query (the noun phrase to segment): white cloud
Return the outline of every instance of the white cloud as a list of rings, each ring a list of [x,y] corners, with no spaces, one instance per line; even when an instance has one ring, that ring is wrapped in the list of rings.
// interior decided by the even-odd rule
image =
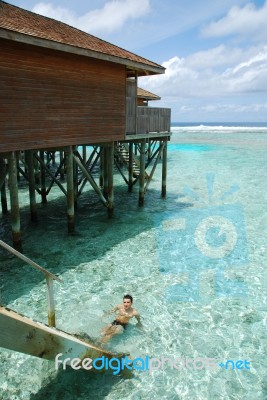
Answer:
[[[213,22],[203,28],[202,34],[207,37],[219,37],[231,35],[236,34],[243,36],[248,36],[252,39],[251,34],[256,35],[257,38],[267,38],[266,22],[267,20],[267,0],[261,8],[257,9],[253,3],[249,3],[242,8],[238,6],[232,7],[226,16],[215,22]]]
[[[158,94],[162,97],[169,96],[173,96],[179,98],[203,98],[221,96],[247,94],[267,91],[267,46],[258,50],[255,49],[245,50],[222,47],[203,52],[193,54],[185,58],[174,57],[162,64],[167,68],[165,75],[153,76],[146,78],[140,80],[140,85]],[[225,65],[222,71],[218,70],[218,65],[226,64],[226,60],[232,60],[232,65],[226,69]],[[215,56],[218,52],[222,52],[224,56],[218,60]],[[201,61],[200,53],[204,59]]]
[[[197,52],[187,57],[187,61],[186,62],[188,66],[192,67],[196,67],[199,69],[208,69],[221,66],[227,66],[232,64],[238,62],[243,55],[243,51],[239,48],[231,48],[231,52],[226,45],[222,44],[217,47],[202,51]]]
[[[59,6],[57,7],[50,3],[44,3],[42,2],[35,5],[32,10],[34,12],[41,15],[59,20],[73,26],[77,26],[75,24],[76,18],[74,13],[67,9]]]
[[[92,34],[100,33],[110,33],[120,29],[128,20],[140,18],[141,16],[145,15],[149,12],[150,8],[149,0],[111,0],[105,4],[103,8],[94,10],[87,13],[82,16],[78,16],[67,8],[59,7],[54,6],[52,3],[38,3],[32,10],[32,11],[45,16],[59,20]]]

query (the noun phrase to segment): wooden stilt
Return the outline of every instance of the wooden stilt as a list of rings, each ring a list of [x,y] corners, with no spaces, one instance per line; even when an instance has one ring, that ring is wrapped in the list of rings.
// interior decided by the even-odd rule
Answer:
[[[139,185],[139,206],[143,206],[144,202],[144,193],[145,175],[145,147],[146,143],[144,138],[141,142],[140,157],[140,166]]]
[[[68,232],[70,233],[74,233],[75,229],[74,216],[74,190],[73,169],[73,151],[72,146],[69,146],[68,148],[66,164],[67,164],[67,212]]]
[[[19,202],[18,193],[17,170],[17,160],[15,152],[10,152],[8,158],[8,162],[9,184],[10,195],[11,213],[11,222],[12,232],[13,244],[14,248],[21,252],[22,252],[21,228],[20,223],[20,217]]]
[[[52,164],[55,165],[56,163],[56,153],[54,150],[51,154]]]
[[[7,200],[6,195],[6,182],[7,166],[4,160],[5,159],[0,158],[0,181],[1,197],[2,215],[8,214]]]
[[[73,175],[74,193],[74,208],[76,211],[77,207],[78,191],[78,167],[77,163],[73,163]],[[77,146],[74,146],[73,149],[74,150],[76,151],[77,150]]]
[[[86,145],[83,145],[82,148],[82,154],[83,162],[86,163],[87,155],[86,149]]]
[[[108,185],[108,213],[109,217],[111,217],[113,213],[114,201],[114,197],[113,178],[113,174],[114,154],[114,143],[111,144],[111,145],[107,147],[107,165]]]
[[[108,149],[106,145],[103,149],[104,153],[104,158],[103,165],[104,163],[103,174],[103,193],[105,198],[108,199]]]
[[[45,156],[44,151],[40,151],[40,159],[42,162],[40,163],[41,177],[41,194],[42,202],[43,204],[47,203],[46,190],[46,173],[44,163],[44,158]]]
[[[164,147],[162,151],[162,198],[165,198],[166,196],[166,190],[167,172],[167,142],[165,139]]]
[[[34,222],[38,221],[37,220],[37,207],[36,203],[35,186],[35,176],[33,158],[33,152],[32,150],[28,150],[26,151],[25,152],[25,160],[27,167],[28,171],[29,189],[30,204],[31,220]]]
[[[17,182],[20,182],[20,176],[19,167],[20,151],[16,151],[18,152],[15,152],[17,167]]]
[[[100,170],[99,181],[99,185],[102,189],[104,181],[103,175],[104,177],[104,147],[100,147]]]
[[[62,165],[60,171],[60,179],[63,180],[64,180],[64,165],[63,161],[64,157],[64,152],[62,151],[60,151],[60,164]]]
[[[24,151],[21,155],[22,158],[24,162],[24,170],[26,177],[28,174],[28,167],[26,159],[26,151]]]
[[[147,151],[148,155],[148,159],[150,159],[152,154],[151,143],[151,139],[149,139],[148,142],[148,150]]]
[[[133,144],[131,141],[129,144],[129,168],[128,185],[128,191],[131,192],[133,187]]]
[[[6,195],[6,183],[4,182],[1,189],[1,198],[2,214],[4,215],[8,214],[7,200]]]

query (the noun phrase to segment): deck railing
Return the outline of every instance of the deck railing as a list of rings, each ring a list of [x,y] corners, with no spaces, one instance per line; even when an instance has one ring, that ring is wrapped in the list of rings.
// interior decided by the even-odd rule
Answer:
[[[62,282],[62,280],[30,259],[7,244],[1,240],[0,241],[0,246],[30,265],[44,274],[46,279],[47,289],[48,311],[48,325],[54,327],[56,326],[55,319],[55,306],[54,299],[53,284],[53,280],[58,280],[56,281]]]
[[[160,132],[170,132],[171,114],[171,109],[165,108],[160,108],[144,106],[138,106],[136,112],[136,121],[132,116],[127,118],[127,134],[143,134],[155,132],[159,133]]]

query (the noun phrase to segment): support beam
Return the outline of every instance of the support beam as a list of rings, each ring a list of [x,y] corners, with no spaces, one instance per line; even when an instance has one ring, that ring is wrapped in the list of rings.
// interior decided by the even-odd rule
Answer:
[[[132,192],[133,184],[133,142],[130,142],[129,145],[129,169],[128,186],[128,191],[131,192]]]
[[[7,201],[6,194],[6,177],[8,169],[6,164],[3,158],[0,158],[0,180],[1,198],[2,214],[4,215],[8,213]]]
[[[29,188],[30,205],[31,219],[34,222],[38,221],[37,220],[37,206],[36,202],[35,183],[35,176],[33,158],[33,152],[32,150],[28,150],[26,151],[25,152],[25,160],[27,167],[28,174]]]
[[[157,157],[154,163],[153,167],[149,176],[147,180],[147,182],[145,186],[145,192],[146,192],[150,183],[152,179],[157,166],[160,158],[161,158],[162,154],[165,144],[165,142],[160,142],[159,149],[158,147]]]
[[[78,165],[75,163],[73,163],[73,173],[74,191],[74,209],[77,210],[78,202]],[[75,151],[77,150],[77,146],[73,146],[73,151]]]
[[[99,181],[99,185],[102,189],[103,188],[104,180],[103,175],[104,177],[104,147],[100,147],[100,168]]]
[[[162,151],[162,198],[165,198],[166,196],[166,191],[167,173],[167,140],[165,140],[164,143],[164,147]]]
[[[8,158],[8,162],[9,184],[10,195],[11,215],[11,220],[12,234],[13,244],[14,248],[21,252],[22,252],[21,228],[20,221],[20,215],[19,202],[18,193],[17,170],[17,160],[15,152],[10,152]]]
[[[60,179],[63,180],[64,180],[64,167],[65,169],[64,164],[65,160],[64,153],[61,149],[60,152],[60,167],[61,165],[60,172]]]
[[[46,175],[45,166],[44,155],[44,151],[40,151],[40,157],[39,162],[40,160],[41,179],[41,194],[42,202],[43,204],[47,203],[46,190]],[[36,156],[37,158],[37,153]]]
[[[65,195],[67,195],[66,191],[64,187],[56,178],[58,174],[59,170],[59,168],[58,168],[56,173],[55,176],[45,164],[42,158],[40,153],[40,157],[39,158],[37,154],[35,154],[35,157],[39,162],[41,166],[44,170],[44,188],[42,184],[42,198],[43,196],[43,190],[45,190],[45,199],[53,184],[53,182],[57,184],[57,185],[62,191]],[[52,179],[52,180],[48,189],[46,191],[45,184],[45,173],[47,173]]]
[[[141,142],[140,155],[140,166],[139,185],[139,206],[143,206],[144,202],[144,194],[145,176],[145,150],[146,142],[144,138]]]
[[[103,166],[104,164],[103,173],[103,193],[105,198],[107,199],[108,197],[108,150],[107,146],[104,146],[103,151],[104,155]]]
[[[83,165],[82,159],[78,151],[73,155],[75,161],[79,166],[84,175],[95,191],[98,195],[99,195],[100,199],[105,206],[108,207],[108,205],[107,201],[103,195],[100,189],[93,178],[90,174],[85,165]]]
[[[1,190],[1,198],[2,214],[4,215],[8,214],[7,200],[6,193],[6,185],[5,181],[2,185]]]
[[[74,214],[74,190],[73,169],[73,151],[72,146],[69,146],[67,152],[66,163],[67,169],[66,174],[67,172],[67,217],[68,229],[68,233],[74,233],[75,229]]]
[[[82,148],[82,154],[83,162],[86,163],[87,157],[86,145],[83,145]]]
[[[111,145],[107,147],[107,166],[108,186],[108,194],[107,192],[108,198],[108,213],[109,217],[111,217],[113,213],[114,201],[114,196],[113,177],[113,173],[114,153],[114,143],[111,144]]]

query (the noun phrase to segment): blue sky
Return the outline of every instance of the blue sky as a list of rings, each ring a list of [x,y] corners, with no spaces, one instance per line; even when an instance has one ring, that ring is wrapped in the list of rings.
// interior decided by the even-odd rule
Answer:
[[[12,4],[60,20],[151,60],[163,65],[167,68],[165,75],[139,79],[140,86],[161,96],[162,100],[150,106],[170,107],[172,111],[172,121],[193,122],[267,122],[267,0],[149,0],[55,0],[38,2],[33,0],[6,0]]]

